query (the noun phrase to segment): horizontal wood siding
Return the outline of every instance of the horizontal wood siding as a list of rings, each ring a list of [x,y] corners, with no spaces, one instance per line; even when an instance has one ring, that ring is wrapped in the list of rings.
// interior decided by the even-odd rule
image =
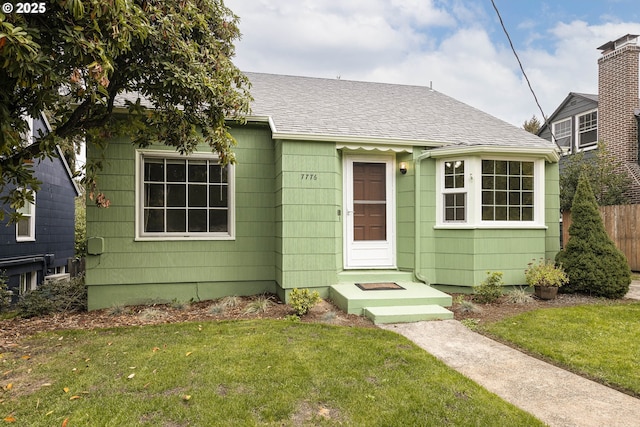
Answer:
[[[422,271],[435,284],[451,286],[462,286],[469,287],[479,283],[485,278],[488,271],[501,271],[506,285],[521,285],[525,283],[524,271],[528,263],[535,259],[543,257],[554,258],[559,249],[559,229],[558,220],[559,204],[558,163],[548,163],[545,168],[545,213],[546,229],[434,229],[435,221],[435,182],[431,183],[435,167],[429,159],[423,161],[423,184],[424,188],[422,198],[422,239]],[[427,255],[429,250],[433,251],[432,277],[427,275],[429,265]]]
[[[414,192],[415,182],[415,170],[412,159],[412,154],[408,153],[398,153],[396,157],[396,206],[397,212],[396,216],[397,226],[397,265],[400,270],[412,270],[415,262],[414,256],[415,248],[415,196]],[[399,170],[399,164],[404,161],[408,167],[406,175],[402,175]]]
[[[311,287],[328,287],[336,281],[336,240],[340,240],[339,229],[340,190],[336,186],[340,178],[338,154],[334,143],[327,143],[296,141],[278,141],[276,151],[277,163],[281,168],[281,172],[276,178],[276,203],[277,257],[278,283],[284,289]]]
[[[74,200],[76,196],[75,189],[61,159],[56,158],[36,160],[34,164],[35,177],[42,182],[40,190],[36,193],[35,227],[36,242],[16,242],[16,225],[7,226],[8,216],[0,224],[0,258],[54,254],[55,262],[48,267],[66,266],[68,258],[74,257],[74,237],[75,209]],[[2,195],[7,194],[7,189]]]
[[[614,206],[603,206],[599,208],[600,213],[608,236],[613,240],[617,248],[621,250],[625,255],[632,271],[640,271],[640,238],[638,238],[638,231],[640,228],[640,205],[618,205]],[[563,242],[568,242],[570,237],[569,230],[572,222],[570,212],[563,212]]]
[[[560,206],[559,195],[560,191],[559,186],[559,163],[546,163],[545,168],[545,223],[547,227],[545,235],[545,257],[553,260],[560,249],[560,231],[559,218]]]
[[[237,161],[235,168],[235,240],[135,241],[135,150],[126,139],[114,140],[106,150],[105,169],[100,176],[99,187],[111,199],[111,206],[106,209],[87,206],[87,234],[91,237],[103,237],[105,252],[101,255],[87,257],[87,280],[90,296],[90,308],[94,309],[120,303],[130,303],[146,295],[147,299],[162,298],[195,299],[224,294],[239,294],[257,289],[275,291],[275,269],[274,149],[268,128],[248,126],[231,130],[239,145],[235,149]],[[201,147],[199,151],[209,151],[209,147]],[[90,149],[88,156],[98,155]],[[119,290],[110,294],[109,287]],[[234,292],[232,283],[238,283]]]

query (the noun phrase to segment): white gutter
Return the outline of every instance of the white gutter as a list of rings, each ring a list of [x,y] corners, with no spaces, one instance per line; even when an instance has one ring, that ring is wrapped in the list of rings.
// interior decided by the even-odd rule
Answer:
[[[555,147],[511,147],[482,145],[462,146],[457,145],[439,148],[430,153],[431,157],[436,158],[448,156],[467,155],[480,155],[484,154],[493,155],[511,155],[519,157],[533,157],[538,158],[543,157],[549,162],[554,163],[559,161],[560,156]]]

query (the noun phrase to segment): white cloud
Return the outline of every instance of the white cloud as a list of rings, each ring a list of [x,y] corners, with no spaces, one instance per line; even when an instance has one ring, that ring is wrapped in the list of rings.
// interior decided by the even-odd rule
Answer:
[[[435,89],[519,126],[533,114],[540,114],[492,9],[484,3],[455,0],[438,1],[432,0],[227,0],[225,4],[241,17],[242,40],[237,45],[236,63],[242,70],[287,74],[374,81],[428,86],[431,81]],[[551,113],[570,91],[597,93],[597,60],[600,54],[596,47],[628,33],[640,34],[640,24],[615,22],[593,25],[580,20],[547,24],[539,20],[522,18],[513,30],[523,44],[517,51],[547,116]],[[542,10],[546,19],[551,16]]]

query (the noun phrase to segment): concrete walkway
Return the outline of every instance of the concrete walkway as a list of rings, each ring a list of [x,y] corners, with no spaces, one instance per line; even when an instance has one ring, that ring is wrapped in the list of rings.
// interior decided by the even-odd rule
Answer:
[[[380,327],[403,335],[451,367],[507,401],[532,414],[552,427],[640,427],[640,400],[561,369],[515,350],[472,331],[454,320],[397,324],[380,325]],[[640,282],[633,282],[628,297],[640,300]]]

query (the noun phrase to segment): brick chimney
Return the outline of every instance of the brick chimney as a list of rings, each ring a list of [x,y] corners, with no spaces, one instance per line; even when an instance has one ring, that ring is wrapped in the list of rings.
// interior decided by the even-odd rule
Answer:
[[[640,204],[640,170],[639,161],[638,114],[640,107],[640,46],[638,46],[638,35],[629,34],[614,41],[611,41],[597,48],[603,52],[598,61],[599,70],[598,93],[598,127],[599,139],[605,142],[610,152],[624,163],[624,170],[632,179],[632,189],[628,194],[631,203]]]

